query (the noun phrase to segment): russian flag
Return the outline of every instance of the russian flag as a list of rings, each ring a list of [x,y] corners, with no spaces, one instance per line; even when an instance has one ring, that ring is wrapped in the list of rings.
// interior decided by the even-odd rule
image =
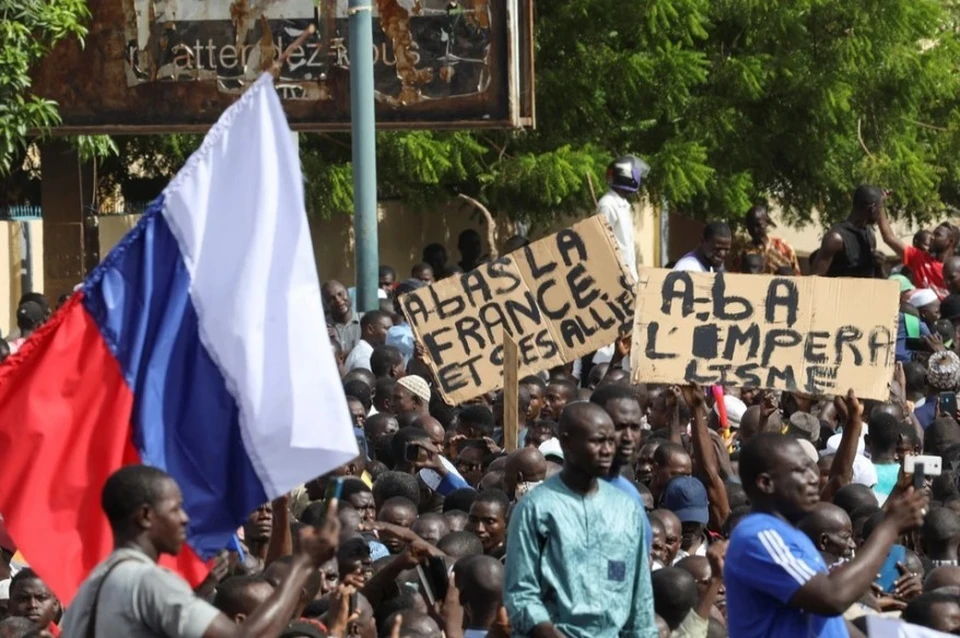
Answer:
[[[66,605],[90,570],[112,550],[112,535],[99,501],[106,477],[124,464],[143,463],[164,469],[179,482],[191,521],[178,569],[196,584],[206,573],[201,561],[227,547],[241,522],[258,506],[357,456],[357,445],[325,325],[318,278],[307,221],[299,159],[270,75],[264,75],[219,119],[198,150],[131,231],[64,306],[0,368],[0,510],[17,548]]]

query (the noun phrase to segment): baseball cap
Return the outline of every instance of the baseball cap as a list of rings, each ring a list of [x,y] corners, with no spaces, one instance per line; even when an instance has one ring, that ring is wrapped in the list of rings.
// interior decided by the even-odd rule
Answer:
[[[709,520],[709,505],[707,493],[702,483],[697,478],[686,476],[680,476],[671,480],[666,487],[663,499],[663,508],[673,511],[682,523],[692,522],[706,524]]]
[[[34,330],[42,324],[46,316],[46,313],[40,304],[34,301],[25,301],[17,308],[17,319],[18,327],[22,330]]]

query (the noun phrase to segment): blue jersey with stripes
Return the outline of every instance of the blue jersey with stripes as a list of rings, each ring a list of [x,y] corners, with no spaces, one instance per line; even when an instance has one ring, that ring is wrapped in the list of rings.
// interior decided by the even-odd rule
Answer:
[[[734,529],[724,562],[724,570],[729,636],[737,638],[783,637],[798,638],[848,638],[849,634],[842,616],[827,617],[814,614],[790,605],[789,601],[800,588],[821,572],[827,572],[827,567],[816,548],[807,536],[782,519],[767,514],[753,513],[741,520]]]

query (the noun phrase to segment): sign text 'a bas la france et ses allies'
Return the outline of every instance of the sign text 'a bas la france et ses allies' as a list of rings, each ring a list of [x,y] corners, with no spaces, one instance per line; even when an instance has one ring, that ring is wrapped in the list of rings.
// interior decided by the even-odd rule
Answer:
[[[503,331],[517,343],[520,377],[562,364],[614,342],[618,336],[629,330],[634,308],[633,278],[625,267],[608,223],[601,217],[596,216],[461,275],[451,277],[403,297],[401,303],[418,341],[423,344],[440,392],[449,403],[460,403],[502,386]]]

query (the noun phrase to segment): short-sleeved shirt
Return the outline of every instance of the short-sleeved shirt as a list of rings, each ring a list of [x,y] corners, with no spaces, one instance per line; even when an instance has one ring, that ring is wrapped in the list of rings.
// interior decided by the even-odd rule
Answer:
[[[916,248],[909,245],[905,247],[903,258],[903,264],[909,267],[914,276],[914,284],[919,288],[929,288],[935,292],[941,301],[950,293],[946,288],[943,273],[943,263],[925,251]]]
[[[350,320],[344,324],[340,324],[330,320],[330,323],[333,327],[343,352],[347,355],[355,347],[361,336],[360,320],[363,314],[353,312]]]
[[[126,638],[201,638],[220,612],[210,604],[196,596],[187,582],[172,572],[159,566],[138,549],[117,549],[94,569],[90,576],[84,581],[64,616],[61,625],[63,638],[84,638],[98,588],[100,589],[95,632],[97,637],[122,636]],[[116,564],[116,568],[112,570],[101,588],[100,584],[107,571]]]
[[[742,519],[733,532],[725,559],[724,580],[725,584],[729,634],[740,638],[781,636],[795,638],[849,638],[845,622],[841,616],[829,617],[817,615],[789,605],[790,600],[800,588],[821,572],[827,573],[827,567],[816,548],[807,536],[783,520],[767,514],[753,513]]]
[[[711,265],[703,262],[697,255],[696,251],[691,251],[679,259],[674,266],[672,270],[679,271],[702,272],[717,272],[718,270]]]

